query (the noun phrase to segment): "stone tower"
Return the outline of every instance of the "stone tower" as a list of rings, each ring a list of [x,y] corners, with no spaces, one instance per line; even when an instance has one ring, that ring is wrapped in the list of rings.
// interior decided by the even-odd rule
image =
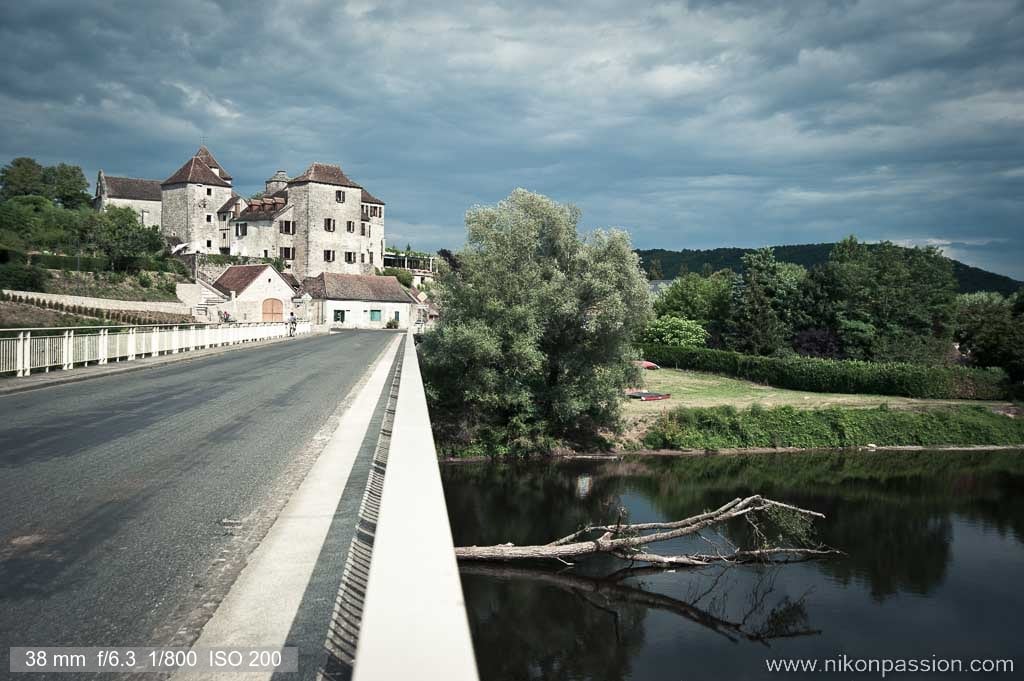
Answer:
[[[187,244],[191,252],[217,253],[219,247],[218,210],[233,197],[231,174],[224,170],[206,147],[202,145],[188,161],[161,184],[162,203],[161,230],[165,238]]]

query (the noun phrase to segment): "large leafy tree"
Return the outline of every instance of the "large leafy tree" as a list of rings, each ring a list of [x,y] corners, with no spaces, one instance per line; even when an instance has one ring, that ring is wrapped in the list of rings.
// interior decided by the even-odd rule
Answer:
[[[495,206],[474,207],[466,215],[467,245],[457,256],[458,270],[445,267],[438,280],[437,297],[442,313],[439,325],[425,335],[421,348],[423,371],[436,431],[443,448],[476,445],[489,454],[522,453],[543,448],[560,439],[582,440],[596,436],[598,429],[618,425],[623,389],[637,380],[632,343],[649,318],[650,302],[646,280],[625,232],[601,230],[584,239],[577,233],[578,209],[520,189]]]
[[[45,177],[45,168],[33,159],[26,157],[19,157],[14,159],[0,170],[0,200],[6,200],[18,196],[34,195],[52,197],[48,190],[49,186]]]
[[[140,222],[137,214],[132,209],[124,207],[111,207],[98,216],[101,217],[93,227],[96,231],[90,236],[94,239],[98,251],[106,255],[112,268],[118,270],[131,269],[138,258],[159,253],[165,244],[157,229],[143,226]]]
[[[717,272],[709,272],[703,275],[691,272],[685,273],[674,280],[671,285],[662,291],[654,303],[655,312],[660,316],[671,316],[694,320],[708,330],[713,345],[718,345],[726,322],[729,317],[733,284],[736,276],[731,270],[722,270]]]
[[[981,292],[957,296],[957,306],[955,338],[960,345],[960,349],[967,354],[974,365],[986,367],[1004,367],[1016,383],[1024,380],[1024,315],[1014,309],[1014,300],[993,292]]]
[[[89,185],[80,166],[61,163],[57,165],[45,168],[43,172],[43,178],[46,185],[47,196],[51,197],[65,208],[73,209],[89,205],[91,198],[88,192]]]
[[[800,320],[805,328],[831,329],[839,339],[843,356],[861,359],[928,362],[941,361],[950,348],[956,291],[951,262],[936,248],[903,248],[887,242],[868,247],[850,236],[835,246],[826,265],[805,283],[803,314]]]
[[[743,255],[744,273],[734,280],[731,299],[731,314],[728,326],[727,339],[732,348],[751,354],[770,355],[786,349],[793,330],[800,288],[806,276],[806,270],[801,266],[777,261],[771,248],[763,248]]]

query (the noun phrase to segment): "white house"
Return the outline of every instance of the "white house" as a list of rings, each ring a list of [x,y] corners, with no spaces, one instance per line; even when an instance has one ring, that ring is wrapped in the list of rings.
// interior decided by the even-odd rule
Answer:
[[[333,328],[387,328],[389,321],[393,324],[392,328],[406,329],[414,320],[414,314],[417,302],[402,286],[395,277],[387,276],[322,273],[315,277],[306,278],[301,289],[312,297],[310,311],[312,323]]]
[[[292,302],[296,295],[296,291],[286,278],[273,267],[267,264],[237,265],[229,267],[212,285],[230,299],[222,306],[238,321],[284,321],[293,310],[300,319],[306,316],[303,304]]]

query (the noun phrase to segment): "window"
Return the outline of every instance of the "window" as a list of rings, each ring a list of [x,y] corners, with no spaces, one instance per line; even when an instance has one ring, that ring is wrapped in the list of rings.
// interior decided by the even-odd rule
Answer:
[[[378,309],[379,310],[370,310],[370,321],[375,321],[379,322],[382,318],[382,311]]]
[[[360,261],[361,263],[365,263],[366,259],[365,253],[361,253],[360,256]]]
[[[245,237],[247,234],[247,223],[237,223],[235,227],[235,233],[236,237]]]
[[[219,250],[222,255],[229,255],[230,253],[230,249],[226,247],[221,247]]]
[[[396,322],[400,321],[400,313],[399,311],[395,311],[394,314],[394,319]]]
[[[211,223],[212,221],[212,214],[206,214],[206,221],[207,223]]]
[[[226,232],[222,232],[222,240],[225,240],[226,238]]]
[[[295,229],[293,221],[285,221],[283,220],[279,222],[279,230],[281,234],[295,234]]]
[[[345,262],[353,265],[356,261],[356,252],[345,252]]]
[[[369,254],[369,263],[372,265],[374,262],[374,254],[375,253],[371,252]]]
[[[355,225],[353,221],[347,221],[346,226],[347,232],[352,233],[354,233],[355,229]]]
[[[220,221],[226,221],[228,217],[229,213],[220,213],[219,216]]]
[[[367,237],[371,237],[371,226],[369,225],[367,225],[366,230],[366,235]]]
[[[212,247],[212,240],[207,240],[206,243],[206,247],[208,248]]]
[[[331,218],[324,218],[324,230],[330,232],[334,232],[336,227],[336,223],[335,219]]]
[[[335,193],[335,198],[336,202],[341,203],[345,203],[345,192],[341,190],[337,190]]]
[[[367,236],[367,224],[365,223],[361,223],[361,228],[360,230],[361,236]]]
[[[268,250],[264,249],[263,253],[263,257],[265,258],[269,257],[269,253]],[[268,283],[269,282],[272,280],[268,279]]]
[[[212,194],[212,188],[206,188],[206,194],[207,196],[211,196]]]
[[[333,321],[338,322],[344,323],[345,319],[345,310],[333,310]]]
[[[281,258],[285,260],[294,260],[294,249],[291,247],[279,247],[279,253]]]
[[[335,250],[324,250],[323,252],[324,262],[335,262]]]

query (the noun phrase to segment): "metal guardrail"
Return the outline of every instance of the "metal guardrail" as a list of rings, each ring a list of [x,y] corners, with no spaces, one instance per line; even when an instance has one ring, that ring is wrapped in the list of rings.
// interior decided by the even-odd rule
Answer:
[[[139,358],[284,337],[288,335],[288,324],[284,321],[216,324],[104,326],[3,329],[3,333],[18,335],[0,338],[0,374],[13,374],[19,377],[28,376],[34,371],[67,370],[91,364],[105,365],[110,361],[131,361]],[[311,333],[310,321],[297,323],[296,335]]]

